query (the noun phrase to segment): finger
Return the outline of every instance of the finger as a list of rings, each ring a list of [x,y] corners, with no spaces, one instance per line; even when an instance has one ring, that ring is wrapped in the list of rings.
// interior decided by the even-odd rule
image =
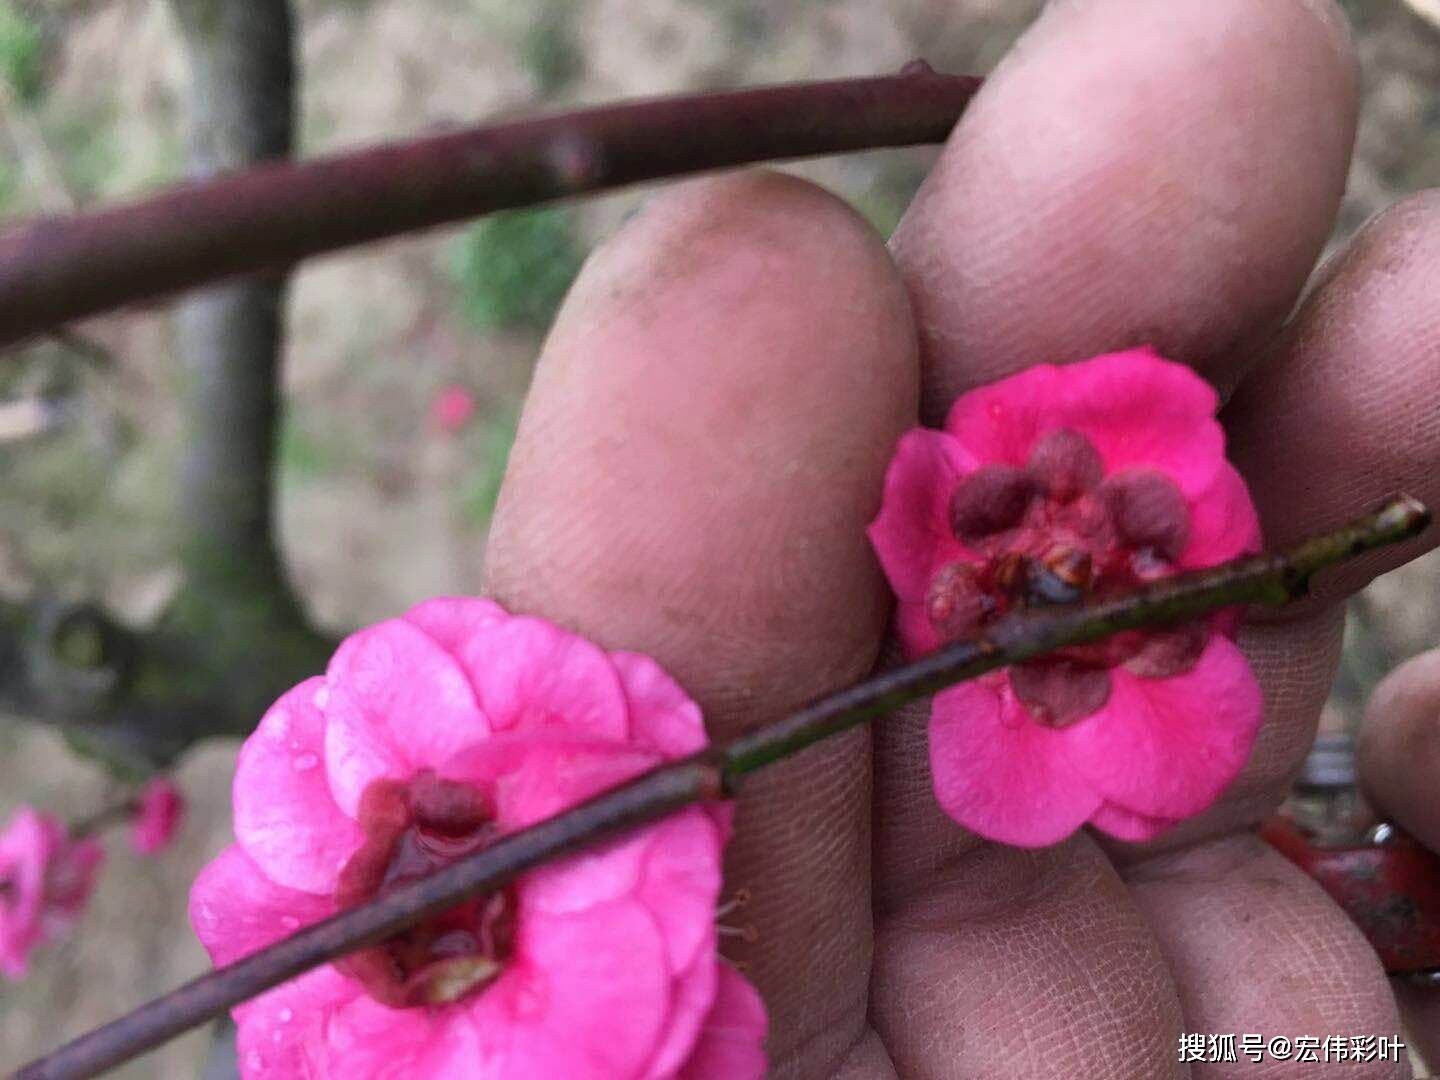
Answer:
[[[990,1078],[1053,1076],[1153,1080],[1186,1074],[1175,1058],[1180,1006],[1156,945],[1112,867],[1089,837],[1080,833],[1056,848],[1032,852],[983,844],[931,874],[926,887],[895,906],[878,909],[872,1017],[900,1076]]]
[[[654,655],[701,703],[713,738],[776,717],[809,697],[854,681],[873,665],[889,601],[865,540],[891,447],[916,408],[915,345],[903,288],[874,232],[839,201],[794,178],[757,173],[683,185],[659,197],[588,263],[550,334],[519,431],[491,539],[486,575],[495,594],[511,607],[552,617],[611,647]],[[745,786],[727,870],[727,887],[749,889],[754,901],[729,919],[756,927],[760,940],[739,952],[768,1002],[776,1076],[802,1042],[832,1066],[862,1031],[870,930],[868,884],[869,758],[867,736],[859,732],[757,776]]]
[[[1368,800],[1382,815],[1399,824],[1431,850],[1440,851],[1440,803],[1434,796],[1440,780],[1440,649],[1410,659],[1381,681],[1368,704],[1357,744],[1357,758],[1362,784]]]
[[[1354,121],[1353,61],[1332,7],[1293,0],[1265,5],[1194,0],[1157,6],[1138,0],[1092,0],[1053,5],[976,99],[899,231],[893,247],[916,304],[924,363],[925,418],[938,421],[958,392],[1040,361],[1063,361],[1146,342],[1196,365],[1221,385],[1231,385],[1290,307],[1327,235],[1343,184]],[[928,797],[922,719],[912,714],[877,737],[878,890],[889,905],[879,930],[882,946],[922,956],[925,941],[905,931],[906,897],[945,896],[953,908],[950,935],[963,942],[987,928],[967,921],[967,898],[990,891],[992,879],[1030,872],[1036,885],[1004,911],[1004,927],[1030,946],[1012,990],[1003,985],[987,1000],[955,996],[959,1024],[984,1029],[1024,1015],[1028,1042],[1021,1062],[994,1060],[976,1040],[956,1069],[974,1075],[1037,1073],[1056,1047],[1080,1074],[1158,1076],[1177,1069],[1174,1038],[1181,1025],[1173,987],[1144,918],[1089,842],[1067,845],[1042,872],[1028,854],[985,849],[966,855],[970,841],[941,818]],[[1059,920],[1042,883],[1053,878],[1087,881],[1093,893],[1108,876],[1108,904],[1088,920]],[[911,979],[899,963],[877,985],[877,1017],[889,1010],[899,1021],[920,1002],[936,1002],[934,981]],[[917,1040],[907,1047],[888,1044],[899,1071],[944,1073],[944,1057]],[[1136,1021],[1136,993],[1165,1006]],[[1104,1043],[1077,1035],[1090,1025],[1107,1031]],[[1057,988],[1039,998],[1018,989],[1029,983]],[[955,982],[963,982],[966,962],[957,950]]]
[[[1388,494],[1402,489],[1433,505],[1440,492],[1440,361],[1431,344],[1440,332],[1440,298],[1430,286],[1440,262],[1440,199],[1432,195],[1414,198],[1378,217],[1336,258],[1252,376],[1243,383],[1222,415],[1229,432],[1231,455],[1247,479],[1258,508],[1267,545],[1279,548],[1362,513]],[[1362,557],[1316,578],[1307,603],[1272,614],[1258,609],[1240,636],[1267,696],[1267,721],[1247,768],[1213,810],[1182,827],[1166,844],[1258,824],[1279,802],[1300,767],[1333,676],[1342,616],[1338,602],[1380,573],[1435,545],[1434,526],[1417,540]]]
[[[1440,192],[1428,192],[1394,206],[1368,224],[1332,262],[1265,361],[1224,412],[1234,458],[1248,482],[1259,509],[1267,545],[1282,546],[1364,512],[1393,491],[1405,490],[1433,506],[1440,493],[1436,464],[1440,457],[1440,358],[1435,345],[1440,319],[1440,295],[1433,286],[1440,267]],[[1318,602],[1335,602],[1383,572],[1434,546],[1434,526],[1416,541],[1368,555],[1320,576],[1311,586]]]
[[[1440,808],[1433,795],[1440,776],[1440,650],[1434,650],[1407,661],[1381,681],[1368,704],[1356,749],[1362,784],[1368,800],[1386,817],[1396,822],[1432,851],[1440,852]],[[1428,1063],[1440,1063],[1440,989],[1396,980],[1394,984],[1411,1034]]]
[[[1297,0],[1254,5],[1241,0],[1155,4],[1140,0],[1053,3],[975,98],[891,245],[914,296],[924,359],[927,416],[937,420],[957,393],[1038,362],[1062,362],[1143,343],[1202,368],[1218,385],[1228,386],[1292,305],[1329,233],[1343,189],[1356,116],[1354,64],[1343,22],[1331,3]]]
[[[1251,485],[1269,544],[1283,545],[1360,512],[1389,492],[1403,488],[1428,501],[1440,496],[1436,473],[1440,463],[1440,364],[1432,345],[1440,331],[1440,299],[1432,288],[1440,239],[1440,202],[1428,196],[1393,209],[1367,228],[1331,267],[1251,378],[1241,385],[1225,414],[1234,458]],[[1257,823],[1277,805],[1302,761],[1334,665],[1316,662],[1318,641],[1335,641],[1339,616],[1334,602],[1373,575],[1433,543],[1433,529],[1418,541],[1315,582],[1315,604],[1306,612],[1258,620],[1243,637],[1267,695],[1266,753],[1256,753],[1239,782],[1211,811],[1185,826],[1189,835],[1222,835]],[[1144,882],[1161,946],[1182,965],[1182,996],[1187,1002],[1203,996],[1186,988],[1199,980],[1210,994],[1227,985],[1232,1001],[1245,993],[1242,975],[1220,950],[1235,939],[1234,896],[1245,885],[1243,871],[1186,880],[1187,860],[1206,860],[1210,845],[1202,844],[1148,869],[1126,868],[1130,879]],[[1394,1005],[1377,965],[1346,961],[1324,972],[1318,964],[1306,969],[1318,1002],[1363,1019],[1362,1033],[1396,1030]],[[1254,911],[1275,910],[1274,921],[1304,918],[1306,938],[1326,956],[1354,956],[1357,933],[1337,907],[1288,895],[1280,884],[1253,899]],[[1268,932],[1252,943],[1282,971],[1284,939]],[[1340,1029],[1316,1021],[1311,1030],[1293,1034],[1323,1035]],[[1188,933],[1195,926],[1212,928],[1208,944]],[[1292,1062],[1293,1075],[1305,1076],[1304,1067]],[[1283,984],[1298,995],[1295,981]]]
[[[1402,1037],[1399,1017],[1378,960],[1368,943],[1314,882],[1255,836],[1240,834],[1161,856],[1129,871],[1134,896],[1151,920],[1180,990],[1187,1032],[1263,1035],[1263,1039],[1308,1037],[1321,1041],[1330,1035]],[[1310,1078],[1319,1074],[1316,1065],[1297,1060],[1254,1062],[1239,1053],[1237,1062],[1196,1065],[1194,1078]],[[1345,1073],[1375,1079],[1410,1077],[1405,1061],[1386,1060]]]

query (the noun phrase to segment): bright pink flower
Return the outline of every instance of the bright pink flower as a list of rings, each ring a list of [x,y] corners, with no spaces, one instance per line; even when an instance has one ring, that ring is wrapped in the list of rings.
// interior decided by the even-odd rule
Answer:
[[[468,389],[458,384],[448,384],[432,400],[431,411],[432,422],[443,432],[454,433],[465,427],[473,417],[475,410],[475,403],[473,395]]]
[[[191,921],[217,964],[228,963],[329,915],[565,809],[666,759],[691,753],[706,743],[700,710],[652,660],[632,653],[609,653],[540,619],[513,617],[485,599],[437,599],[345,640],[323,676],[303,682],[276,702],[242,749],[234,785],[236,842],[205,869],[191,893]],[[682,811],[621,841],[532,871],[499,894],[464,905],[387,943],[307,974],[237,1008],[241,1070],[247,1078],[309,1075],[357,1078],[404,1075],[541,1080],[632,1077],[706,1080],[763,1075],[764,1010],[751,988],[717,959],[715,913],[730,810],[715,806]]]
[[[152,779],[141,790],[138,797],[138,808],[131,824],[131,844],[138,853],[147,855],[158,854],[171,843],[183,819],[185,807],[184,798],[177,785],[170,779],[162,776]]]
[[[72,840],[59,820],[28,807],[20,808],[0,838],[0,972],[12,980],[26,976],[29,955],[34,948],[67,932],[78,919],[92,890],[95,876],[104,858],[104,851],[95,839]]]
[[[1243,481],[1226,459],[1214,390],[1191,371],[1144,347],[1062,367],[1042,365],[969,393],[955,402],[943,431],[916,428],[902,437],[886,478],[882,508],[868,534],[898,598],[897,623],[903,645],[912,657],[969,636],[1016,606],[1066,602],[1224,561],[1260,549],[1259,522]],[[1261,720],[1261,691],[1232,639],[1239,613],[1232,610],[1175,630],[1132,632],[961,684],[935,696],[930,719],[931,760],[936,796],[953,819],[988,838],[1023,846],[1055,844],[1086,822],[1125,840],[1145,840],[1209,806],[1245,763]]]

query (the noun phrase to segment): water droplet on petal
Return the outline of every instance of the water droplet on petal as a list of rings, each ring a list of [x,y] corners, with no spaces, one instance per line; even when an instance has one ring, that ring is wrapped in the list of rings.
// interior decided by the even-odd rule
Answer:
[[[289,915],[285,915],[280,917],[280,922],[283,928],[289,931],[297,930],[300,925],[300,921],[297,917]]]
[[[292,762],[292,766],[295,771],[308,771],[314,769],[319,763],[319,757],[314,753],[310,752],[306,752],[295,757]]]
[[[278,1012],[278,1018],[281,1023],[289,1023],[293,1018],[293,1011],[287,1007],[283,1007]]]
[[[329,699],[330,693],[328,685],[323,685],[316,690],[312,700],[314,707],[318,709],[323,710],[327,707]]]

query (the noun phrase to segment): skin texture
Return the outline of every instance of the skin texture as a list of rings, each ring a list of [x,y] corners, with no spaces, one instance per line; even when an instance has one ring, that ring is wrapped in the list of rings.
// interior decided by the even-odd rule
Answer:
[[[1398,487],[1440,502],[1439,200],[1418,197],[1369,227],[1287,322],[1334,219],[1353,136],[1357,77],[1339,13],[1319,0],[1062,0],[1051,5],[979,94],[887,250],[852,211],[806,182],[758,171],[673,186],[588,262],[547,343],[520,429],[486,558],[492,593],[509,607],[545,615],[610,647],[651,653],[696,697],[719,739],[855,679],[898,654],[884,634],[890,601],[864,537],[897,436],[921,417],[934,423],[958,393],[1037,361],[1065,361],[1150,341],[1219,385],[1235,461],[1251,485],[1270,543],[1283,543],[1357,513]],[[1330,901],[1250,832],[1279,802],[1305,753],[1338,656],[1339,597],[1434,541],[1433,532],[1407,550],[1332,582],[1306,611],[1251,624],[1240,635],[1267,696],[1267,721],[1248,769],[1212,810],[1147,846],[1102,845],[1086,833],[1038,853],[983,844],[943,817],[930,792],[922,708],[908,711],[756,775],[742,791],[726,884],[754,898],[722,921],[751,930],[730,951],[764,992],[775,1077],[1306,1077],[1306,1063],[1184,1065],[1175,1060],[1180,1031],[1306,1035],[1399,1033],[1395,999],[1369,948]],[[1403,1062],[1349,1067],[1347,1077],[1408,1076]]]

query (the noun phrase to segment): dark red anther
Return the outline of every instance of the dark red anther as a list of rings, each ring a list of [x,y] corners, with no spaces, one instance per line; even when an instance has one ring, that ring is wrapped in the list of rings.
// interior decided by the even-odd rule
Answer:
[[[970,564],[957,562],[942,567],[933,578],[926,596],[926,613],[937,634],[946,642],[959,640],[971,636],[996,608],[995,600],[987,594],[977,580],[978,569]]]
[[[1276,817],[1267,822],[1260,833],[1273,847],[1312,877],[1358,926],[1375,949],[1388,974],[1397,975],[1440,970],[1440,858],[1393,825],[1381,825],[1371,832],[1380,836],[1361,844],[1333,847],[1315,844],[1313,836],[1285,817]]]
[[[1018,551],[1010,551],[995,561],[992,566],[992,580],[994,587],[1007,596],[1015,597],[1020,594],[1028,579],[1028,558]]]
[[[1038,490],[1036,482],[1025,470],[1010,465],[986,465],[961,480],[952,496],[949,509],[951,526],[957,538],[967,545],[976,546],[993,535],[1018,525]]]
[[[1173,481],[1155,470],[1138,469],[1115,475],[1107,479],[1101,489],[1109,505],[1119,533],[1132,547],[1151,549],[1172,562],[1183,552],[1189,533],[1189,513],[1183,495]]]
[[[1061,503],[1068,503],[1100,483],[1103,475],[1103,461],[1092,443],[1082,435],[1067,427],[1047,433],[1035,444],[1028,461],[1027,469],[1051,499]]]
[[[1010,668],[1010,684],[1016,695],[1039,722],[1055,728],[1065,727],[1093,714],[1105,705],[1111,692],[1111,679],[1107,669],[1063,660],[1037,660]]]
[[[1122,665],[1132,673],[1143,678],[1164,679],[1189,671],[1196,665],[1209,639],[1209,631],[1203,623],[1193,622],[1175,627],[1148,631],[1135,637],[1132,650]]]

